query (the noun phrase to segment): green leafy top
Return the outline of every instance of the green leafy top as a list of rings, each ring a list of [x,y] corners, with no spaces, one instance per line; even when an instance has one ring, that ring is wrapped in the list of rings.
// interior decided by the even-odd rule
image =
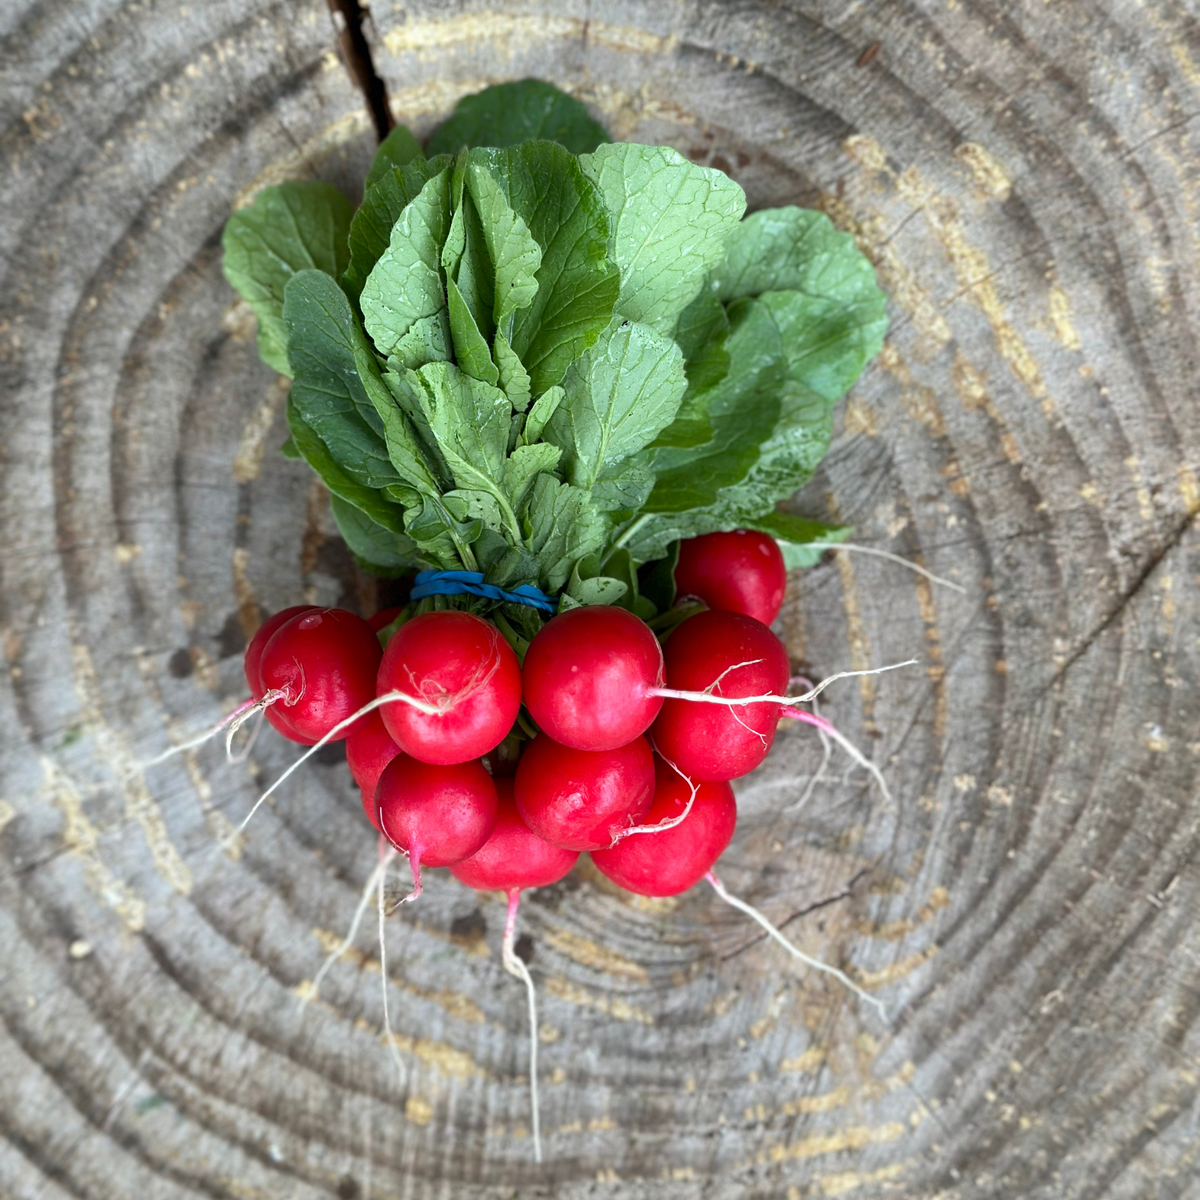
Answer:
[[[606,130],[591,118],[583,104],[546,82],[528,79],[494,86],[460,100],[453,115],[435,131],[428,143],[428,154],[455,153],[470,146],[509,147],[533,140],[546,140],[558,143],[575,155],[588,153],[610,140]]]
[[[427,159],[408,130],[396,129],[380,146],[358,211],[328,185],[293,183],[267,189],[226,223],[225,274],[258,314],[262,358],[294,379],[288,403],[289,446],[318,472],[333,495],[333,514],[353,554],[373,569],[393,573],[414,566],[476,570],[502,588],[529,582],[560,595],[560,605],[619,602],[648,617],[662,572],[638,567],[664,558],[678,539],[716,530],[750,526],[793,544],[837,536],[837,530],[777,513],[776,505],[809,478],[828,446],[833,407],[882,344],[885,304],[868,261],[822,214],[784,207],[746,217],[743,191],[721,173],[694,165],[670,148],[611,143],[579,103],[546,84],[526,80],[469,96],[430,141]],[[540,619],[531,609],[507,606],[508,620],[530,634]]]

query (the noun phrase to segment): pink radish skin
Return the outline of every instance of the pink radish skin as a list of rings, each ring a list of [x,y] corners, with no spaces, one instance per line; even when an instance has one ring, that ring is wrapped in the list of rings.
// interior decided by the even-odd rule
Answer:
[[[591,850],[608,846],[618,831],[641,823],[652,802],[654,787],[653,755],[646,739],[639,736],[627,745],[612,750],[596,752],[570,749],[541,734],[523,751],[515,778],[516,805],[523,820],[536,835],[553,844],[573,851]]]
[[[385,767],[375,790],[381,831],[393,846],[407,853],[416,879],[420,866],[441,867],[458,863],[479,851],[489,838],[496,821],[498,805],[497,789],[479,761],[448,765],[427,764],[400,754]]]
[[[298,614],[315,610],[315,606],[303,605],[286,608],[270,616],[261,624],[248,645],[244,657],[244,672],[254,700],[261,700],[266,690],[262,685],[259,675],[259,668],[263,651],[268,641],[281,626]],[[275,729],[290,740],[303,744],[311,745],[316,739],[305,738],[297,734],[271,704],[265,710],[266,719]]]
[[[773,538],[755,531],[737,530],[707,534],[681,542],[678,562],[674,575],[678,596],[697,596],[711,609],[741,613],[769,625],[779,613],[786,593],[786,569],[781,551]]]
[[[244,673],[252,692],[262,691],[259,676],[259,669],[263,651],[268,641],[281,626],[298,614],[315,610],[317,606],[301,605],[286,608],[266,618],[259,627],[247,646],[244,656]]]
[[[380,710],[387,732],[406,754],[430,764],[447,765],[475,760],[498,745],[512,728],[521,704],[521,674],[515,653],[493,625],[465,612],[443,611],[423,614],[402,625],[389,642],[379,667],[376,689],[379,695],[395,690],[440,709],[437,713],[424,713],[403,702],[389,703]]]
[[[378,709],[364,717],[355,725],[346,740],[346,756],[351,775],[361,790],[364,811],[374,827],[381,832],[376,807],[375,793],[378,780],[384,769],[401,751],[389,735],[379,714]]]
[[[680,624],[667,640],[665,650],[667,688],[701,693],[711,688],[714,695],[726,697],[785,694],[790,674],[788,659],[781,642],[764,624],[742,614],[713,610],[696,614]],[[763,702],[741,706],[730,706],[673,698],[667,699],[649,735],[660,753],[695,782],[718,782],[737,778],[760,765],[773,742],[781,707],[778,703]]]
[[[736,825],[736,804],[732,788],[725,782],[698,784],[690,813],[677,825],[659,832],[627,837],[615,847],[592,851],[592,860],[601,873],[621,887],[640,895],[661,897],[677,895],[701,881],[730,842]],[[644,824],[651,826],[679,816],[687,806],[693,789],[670,765],[657,760],[655,795]]]
[[[650,691],[664,684],[663,650],[647,625],[624,609],[596,605],[574,609],[553,618],[533,637],[522,668],[523,699],[537,725],[558,743],[576,750],[603,751],[626,745],[649,728],[661,708],[662,700]]]
[[[499,799],[496,823],[486,843],[472,856],[450,867],[450,873],[467,886],[479,890],[503,890],[507,892],[545,886],[557,882],[568,874],[578,859],[579,852],[553,845],[535,834],[522,819],[516,806],[513,781],[509,779],[494,780]]]
[[[268,710],[278,715],[290,730],[313,743],[375,698],[375,677],[382,653],[376,636],[364,620],[347,611],[335,609],[314,609],[296,614],[277,629],[264,646],[259,664],[259,678],[264,692],[275,688],[285,694]],[[331,741],[346,737],[348,729]]]

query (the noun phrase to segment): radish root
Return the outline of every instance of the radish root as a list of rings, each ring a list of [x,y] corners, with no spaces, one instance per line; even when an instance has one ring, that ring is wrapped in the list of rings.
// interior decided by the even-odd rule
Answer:
[[[233,746],[233,738],[244,723],[252,717],[258,717],[260,724],[267,709],[287,694],[281,689],[270,689],[259,700],[249,705],[244,705],[234,713],[226,732],[226,755],[229,762],[242,761],[234,757]],[[248,752],[257,736],[257,726],[251,736],[247,747],[242,753],[243,758],[248,756]]]
[[[265,708],[260,708],[253,716],[253,723],[243,747],[235,753],[232,748],[232,730],[227,739],[226,751],[227,761],[234,766],[246,761],[252,752],[265,722]]]
[[[432,681],[419,679],[410,666],[405,666],[405,673],[414,690],[419,693],[424,704],[432,706],[429,710],[421,709],[419,703],[413,705],[420,711],[429,711],[435,714],[447,711],[485,687],[499,671],[503,660],[498,648],[503,636],[493,627],[489,627],[493,656],[487,661],[478,665],[474,673],[461,688],[454,692],[448,692]]]
[[[397,1069],[400,1086],[403,1090],[407,1080],[407,1073],[395,1041],[390,1019],[388,1000],[388,990],[389,980],[386,961],[385,902],[385,882],[387,867],[392,859],[383,853],[381,838],[381,863],[376,878],[380,964],[382,996],[385,1038]]]
[[[423,891],[423,886],[420,869],[420,852],[410,852],[408,856],[409,864],[413,879],[413,889],[396,903],[390,911],[395,911],[403,904],[412,902],[418,899]]]
[[[148,760],[136,763],[126,772],[126,778],[167,761],[176,756],[197,748],[216,737],[223,731],[227,731],[226,744],[227,756],[231,762],[236,762],[232,749],[232,738],[247,720],[263,711],[283,695],[282,691],[269,691],[259,700],[250,699],[237,706],[233,711],[200,734],[168,749]]]
[[[832,758],[832,742],[825,729],[826,722],[820,717],[816,699],[813,703],[815,721],[806,722],[815,726],[823,751],[822,760],[815,774],[810,777],[800,798],[787,808],[788,812],[797,812],[804,808],[818,784],[825,780],[825,770]],[[787,709],[787,716],[806,717],[800,709],[793,712]]]
[[[875,1008],[886,1022],[889,1018],[884,1004],[877,998],[868,993],[840,970],[807,955],[790,942],[758,909],[729,893],[712,870],[704,876],[722,900],[753,919],[776,941],[797,959],[817,971],[831,975],[861,1000]]]
[[[352,946],[366,911],[372,901],[381,877],[398,855],[397,851],[389,846],[385,853],[381,836],[381,854],[379,862],[367,879],[347,933],[337,948],[328,954],[299,1003],[301,1010],[319,994],[320,985],[336,961]]]
[[[437,715],[447,710],[450,704],[432,705],[400,691],[391,691],[377,697],[343,720],[335,725],[311,746],[260,795],[247,815],[227,840],[227,844],[232,844],[245,829],[249,822],[269,796],[313,755],[363,716],[386,704],[400,702],[405,703],[428,715]]]
[[[667,764],[680,776],[690,789],[690,796],[682,812],[673,818],[669,818],[652,825],[637,825],[615,833],[610,844],[610,849],[628,837],[638,834],[650,834],[663,832],[679,825],[687,818],[697,797],[699,785],[695,783],[672,761],[660,755]]]
[[[900,556],[890,552],[849,543],[834,543],[814,541],[804,544],[815,549],[855,552],[884,559],[902,566],[922,576],[939,585],[963,594],[967,594],[967,588],[952,581],[936,575],[924,568]]]
[[[860,750],[823,717],[799,710],[783,710],[781,716],[797,720],[815,727],[822,736],[833,740],[845,751],[852,760],[867,771],[876,782],[885,801],[890,805],[893,800],[882,773],[876,765],[865,757]],[[807,799],[807,792],[801,802]],[[827,753],[825,762],[829,761]]]
[[[676,699],[723,705],[727,707],[741,707],[759,703],[773,703],[788,707],[808,702],[817,696],[830,684],[841,679],[860,676],[876,675],[904,667],[917,664],[918,660],[910,659],[902,662],[868,670],[839,672],[829,677],[805,694],[793,697],[769,694],[732,698],[714,695],[709,691],[693,691],[665,688],[648,689],[647,694],[668,699]],[[736,667],[749,664],[736,664],[735,667],[727,668],[720,678]],[[710,688],[716,686],[718,679]]]
[[[527,992],[530,1023],[530,1068],[529,1072],[531,1096],[532,1124],[535,1160],[537,1164],[542,1164],[537,1065],[538,1029],[535,988],[526,964],[515,952],[515,937],[516,921],[520,897],[520,889],[514,888],[509,891],[507,912],[502,947],[502,961],[506,971],[524,982]]]

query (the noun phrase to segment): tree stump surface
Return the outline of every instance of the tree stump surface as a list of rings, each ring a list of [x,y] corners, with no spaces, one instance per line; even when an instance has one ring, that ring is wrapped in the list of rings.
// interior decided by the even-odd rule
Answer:
[[[420,904],[389,919],[387,972],[404,1082],[383,1043],[379,948],[368,927],[303,1011],[296,1000],[347,923],[377,856],[345,766],[332,753],[288,782],[229,853],[220,841],[295,751],[266,733],[243,765],[228,765],[216,743],[143,772],[136,765],[219,719],[242,696],[241,649],[263,615],[291,603],[370,604],[307,468],[281,458],[283,387],[256,358],[253,321],[220,276],[219,234],[227,214],[266,182],[326,178],[354,193],[372,154],[374,131],[324,3],[13,0],[0,15],[0,380],[0,622],[5,669],[0,689],[0,1194],[18,1197],[668,1197],[1169,1198],[1199,1195],[1200,751],[1198,299],[1200,295],[1200,25],[1184,3],[758,0],[555,4],[375,0],[365,29],[396,117],[427,133],[463,93],[498,80],[541,75],[586,100],[619,138],[669,144],[736,177],[756,207],[792,202],[821,208],[860,240],[891,299],[886,350],[843,404],[829,460],[792,508],[854,524],[858,544],[907,557],[966,589],[959,594],[880,558],[841,552],[794,576],[780,626],[794,661],[814,677],[917,657],[919,667],[833,685],[822,710],[885,771],[892,801],[800,726],[783,730],[765,767],[739,784],[740,829],[718,868],[728,886],[775,918],[804,950],[841,966],[888,1005],[886,1023],[827,978],[803,970],[703,885],[674,902],[638,903],[586,870],[524,899],[520,921],[541,1007],[543,1167],[531,1161],[525,995],[499,963],[503,903],[434,873]]]

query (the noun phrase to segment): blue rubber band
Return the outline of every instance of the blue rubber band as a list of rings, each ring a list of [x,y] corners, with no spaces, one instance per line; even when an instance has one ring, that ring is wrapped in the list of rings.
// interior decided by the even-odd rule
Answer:
[[[557,602],[533,585],[522,585],[512,590],[506,590],[494,585],[484,583],[482,572],[426,570],[417,574],[415,584],[411,592],[411,600],[418,600],[434,595],[471,595],[530,606],[551,613],[557,612]]]

